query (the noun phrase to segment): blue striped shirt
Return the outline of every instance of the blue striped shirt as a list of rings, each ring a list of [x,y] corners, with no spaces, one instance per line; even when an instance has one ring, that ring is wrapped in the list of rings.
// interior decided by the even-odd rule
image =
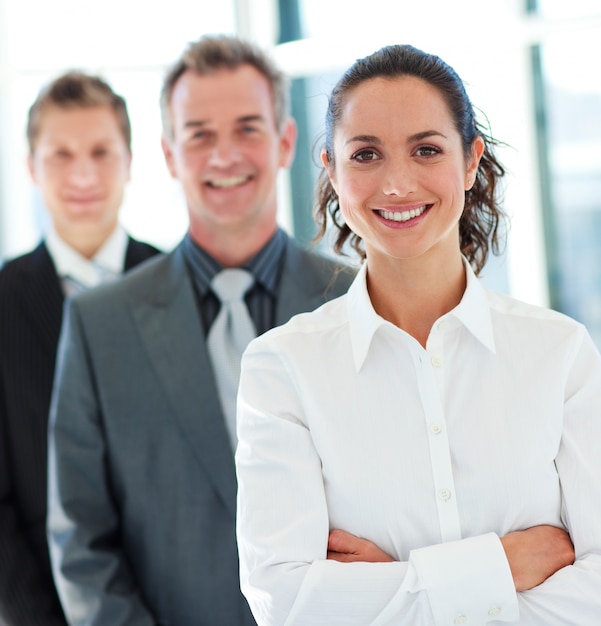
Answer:
[[[253,274],[255,282],[244,298],[258,335],[275,326],[275,312],[278,288],[288,235],[279,228],[274,235],[258,253],[242,266]],[[211,289],[211,283],[215,275],[223,269],[220,263],[194,242],[188,233],[183,240],[184,257],[196,293],[200,316],[206,336],[219,311],[220,301]]]

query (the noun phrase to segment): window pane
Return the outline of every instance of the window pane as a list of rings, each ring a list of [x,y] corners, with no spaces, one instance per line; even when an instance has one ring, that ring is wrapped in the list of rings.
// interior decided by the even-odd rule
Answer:
[[[543,17],[552,19],[571,18],[590,16],[597,14],[601,14],[601,3],[597,0],[537,0],[537,12]]]
[[[8,28],[3,29],[7,42],[6,48],[11,66],[27,71],[44,68],[97,67],[145,67],[162,65],[178,56],[186,42],[197,38],[204,32],[232,32],[234,24],[234,0],[224,0],[211,3],[211,10],[207,10],[205,3],[186,0],[171,0],[167,3],[154,0],[106,0],[99,2],[88,0],[53,0],[47,3],[36,0],[5,0]]]
[[[556,294],[558,308],[585,323],[601,347],[601,81],[597,67],[600,50],[601,31],[585,34],[564,33],[548,39],[542,47],[542,67],[544,87],[551,207],[551,215],[554,258],[549,259],[554,272],[551,276]]]

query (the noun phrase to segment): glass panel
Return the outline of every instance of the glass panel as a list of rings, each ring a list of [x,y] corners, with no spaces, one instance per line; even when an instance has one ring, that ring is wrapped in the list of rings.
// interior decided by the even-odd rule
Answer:
[[[601,79],[598,72],[601,31],[588,31],[584,37],[582,33],[556,34],[541,46],[550,187],[552,233],[555,256],[550,262],[555,271],[552,277],[558,308],[586,324],[601,347]]]
[[[105,0],[100,3],[87,0],[54,0],[48,3],[37,0],[5,0],[8,27],[5,33],[10,65],[26,71],[43,68],[98,67],[145,67],[163,65],[178,56],[186,42],[197,38],[204,32],[234,32],[234,0],[213,2],[208,12],[205,3],[186,0],[172,0],[168,3],[137,0]]]
[[[536,11],[543,17],[553,19],[585,17],[595,15],[601,15],[601,3],[597,0],[537,0],[537,6]]]

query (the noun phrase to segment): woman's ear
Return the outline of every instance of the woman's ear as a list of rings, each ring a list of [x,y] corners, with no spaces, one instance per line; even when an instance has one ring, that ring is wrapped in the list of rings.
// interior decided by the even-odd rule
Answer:
[[[320,153],[320,158],[323,166],[327,172],[331,184],[335,192],[338,194],[338,192],[335,177],[335,171],[331,162],[330,157],[326,149],[323,147]]]
[[[475,181],[477,170],[484,151],[485,144],[483,139],[479,134],[472,143],[471,151],[466,172],[464,187],[466,191],[472,188]]]

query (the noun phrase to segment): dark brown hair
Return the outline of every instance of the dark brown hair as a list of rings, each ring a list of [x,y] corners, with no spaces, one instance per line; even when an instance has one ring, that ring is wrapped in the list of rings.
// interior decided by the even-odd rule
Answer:
[[[469,157],[474,139],[478,136],[482,137],[485,147],[472,188],[465,192],[465,207],[459,223],[460,248],[477,274],[482,270],[491,248],[494,254],[499,254],[502,247],[506,216],[500,205],[499,183],[506,171],[494,153],[494,147],[501,144],[487,134],[476,118],[473,106],[466,92],[463,82],[452,68],[438,57],[424,52],[408,45],[391,45],[355,62],[345,73],[334,87],[329,100],[325,123],[325,151],[330,164],[334,167],[333,135],[342,115],[346,99],[353,89],[363,82],[377,77],[394,78],[401,76],[412,76],[427,82],[438,90],[446,102],[462,141],[465,158]],[[340,210],[338,197],[329,180],[327,171],[324,167],[319,176],[314,214],[319,228],[316,239],[322,239],[328,227],[328,214],[338,232],[334,245],[335,252],[342,254],[346,241],[364,260],[365,254],[360,237],[345,224]]]
[[[89,75],[79,71],[72,70],[61,75],[42,88],[34,102],[29,109],[27,123],[27,137],[30,153],[33,153],[44,110],[51,106],[67,109],[88,108],[103,106],[110,106],[115,113],[121,133],[129,150],[131,151],[131,126],[124,98],[114,92],[107,82],[97,76]]]

